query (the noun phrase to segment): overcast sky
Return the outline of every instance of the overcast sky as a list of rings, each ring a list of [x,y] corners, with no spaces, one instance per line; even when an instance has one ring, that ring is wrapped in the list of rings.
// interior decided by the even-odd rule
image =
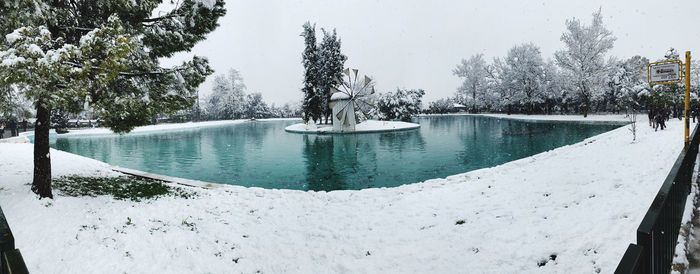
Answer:
[[[224,73],[230,68],[239,69],[250,92],[261,92],[267,102],[279,105],[300,100],[303,75],[301,55],[304,45],[300,35],[304,21],[316,23],[318,39],[322,39],[320,28],[336,29],[342,41],[342,51],[348,58],[345,66],[358,69],[376,80],[378,92],[394,91],[397,87],[425,89],[424,101],[428,102],[453,95],[462,81],[451,73],[461,59],[482,52],[488,59],[505,56],[509,48],[517,44],[532,42],[540,47],[545,60],[553,57],[553,53],[563,47],[560,38],[565,29],[565,20],[575,17],[589,25],[594,11],[601,7],[605,24],[618,39],[609,55],[628,57],[639,54],[654,60],[661,57],[670,46],[682,53],[687,50],[693,51],[695,59],[700,57],[700,1],[648,0],[514,1],[492,0],[451,1],[443,0],[384,0],[340,1],[282,0],[276,1],[254,0],[244,1],[226,0],[227,15],[219,21],[220,26],[189,53],[177,55],[163,63],[170,66],[194,55],[207,56],[216,74]],[[203,95],[210,93],[212,76],[199,88]]]

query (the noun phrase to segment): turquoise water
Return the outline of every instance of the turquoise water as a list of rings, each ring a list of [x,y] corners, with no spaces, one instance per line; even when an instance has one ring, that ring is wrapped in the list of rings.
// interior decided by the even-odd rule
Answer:
[[[310,135],[284,132],[284,127],[300,121],[258,121],[232,125],[165,132],[139,133],[124,135],[57,136],[50,144],[53,148],[85,156],[115,165],[159,174],[211,182],[255,187],[325,191],[379,187],[390,187],[442,177],[497,165],[577,142],[589,137],[616,128],[620,125],[583,124],[567,122],[529,122],[473,116],[438,116],[415,118],[421,129],[397,132],[348,135]]]

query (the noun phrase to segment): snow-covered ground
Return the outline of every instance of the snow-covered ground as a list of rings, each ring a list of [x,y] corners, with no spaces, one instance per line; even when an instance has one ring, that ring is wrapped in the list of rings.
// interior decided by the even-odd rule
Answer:
[[[482,116],[498,118],[502,118],[522,120],[541,121],[565,121],[588,122],[617,122],[624,123],[629,122],[629,117],[625,114],[592,114],[585,117],[579,114],[565,115],[557,114],[559,115],[546,115],[536,114],[532,115],[518,114],[513,114],[509,115],[500,113],[481,113],[477,114],[463,113],[451,113],[449,114],[430,114],[425,116],[455,115],[467,115]],[[638,121],[648,121],[646,113],[639,113],[637,116]]]
[[[398,121],[389,121],[367,120],[356,125],[354,133],[363,133],[380,132],[404,130],[419,128],[420,124]],[[348,133],[346,132],[340,132],[334,131],[332,125],[321,125],[298,123],[286,127],[285,130],[290,132],[305,133]]]
[[[192,189],[200,194],[196,199],[166,198],[142,202],[118,201],[107,197],[81,198],[58,196],[53,200],[39,200],[29,191],[32,173],[32,147],[28,144],[0,144],[0,203],[14,232],[16,241],[32,273],[254,273],[471,273],[612,273],[630,241],[635,242],[635,230],[682,147],[682,122],[670,120],[668,130],[654,132],[643,118],[638,125],[637,141],[633,143],[627,126],[589,138],[582,142],[498,166],[394,188],[352,191],[310,192],[248,188],[234,186],[211,189]],[[70,174],[115,176],[107,164],[52,149],[53,177]]]
[[[247,122],[255,122],[248,119],[240,119],[236,120],[222,120],[198,122],[176,123],[166,123],[154,125],[143,126],[134,128],[131,132],[136,133],[158,131],[189,129],[235,124]],[[109,134],[114,132],[107,128],[84,128],[82,129],[71,129],[70,132],[63,135],[73,135],[96,134]],[[256,121],[288,120],[301,120],[297,118],[273,118],[269,119],[259,119]],[[33,134],[33,132],[27,132],[27,136]]]

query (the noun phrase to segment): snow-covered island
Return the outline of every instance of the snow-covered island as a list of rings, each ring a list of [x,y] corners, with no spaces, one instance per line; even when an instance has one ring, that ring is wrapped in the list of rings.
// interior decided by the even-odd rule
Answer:
[[[301,133],[324,134],[343,134],[366,133],[371,133],[396,131],[416,129],[420,127],[420,124],[398,121],[389,121],[367,120],[358,124],[357,124],[354,131],[334,131],[332,125],[318,125],[311,123],[307,124],[301,123],[291,125],[285,128],[286,132]]]

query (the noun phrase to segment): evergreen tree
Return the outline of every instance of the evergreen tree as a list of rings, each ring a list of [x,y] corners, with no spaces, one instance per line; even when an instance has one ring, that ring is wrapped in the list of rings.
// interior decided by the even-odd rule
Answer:
[[[330,89],[333,87],[338,88],[337,82],[333,81],[334,77],[341,80],[343,76],[342,73],[344,67],[344,63],[347,59],[347,57],[341,53],[341,42],[338,37],[335,28],[332,32],[328,32],[324,29],[322,29],[324,36],[319,48],[319,69],[319,81],[317,89],[321,98],[321,110],[326,123],[328,123],[328,119],[332,113],[332,109],[329,106],[331,95]]]
[[[51,110],[51,114],[50,121],[53,126],[56,130],[57,132],[66,131],[67,133],[67,129],[69,125],[69,120],[68,113],[62,108],[55,108]]]
[[[98,0],[86,1],[57,0],[53,1],[0,1],[0,75],[0,86],[15,88],[25,97],[33,102],[37,110],[34,150],[34,175],[32,190],[42,198],[52,198],[49,146],[50,109],[62,108],[71,113],[77,113],[86,107],[92,107],[102,123],[116,132],[128,132],[136,126],[148,124],[158,113],[175,111],[190,108],[196,99],[196,89],[212,71],[206,59],[198,57],[172,68],[162,68],[158,58],[169,57],[178,52],[189,50],[218,26],[217,21],[225,12],[223,0],[180,0],[173,9],[157,17],[150,17],[163,0],[119,1]]]
[[[317,49],[315,29],[315,25],[311,25],[311,22],[306,22],[303,26],[303,31],[301,35],[304,39],[305,43],[305,48],[302,54],[302,63],[304,67],[304,85],[301,91],[304,93],[304,97],[302,105],[302,119],[306,122],[310,120],[315,121],[319,121],[322,116],[322,101],[321,92],[317,92],[319,73],[319,54]]]

